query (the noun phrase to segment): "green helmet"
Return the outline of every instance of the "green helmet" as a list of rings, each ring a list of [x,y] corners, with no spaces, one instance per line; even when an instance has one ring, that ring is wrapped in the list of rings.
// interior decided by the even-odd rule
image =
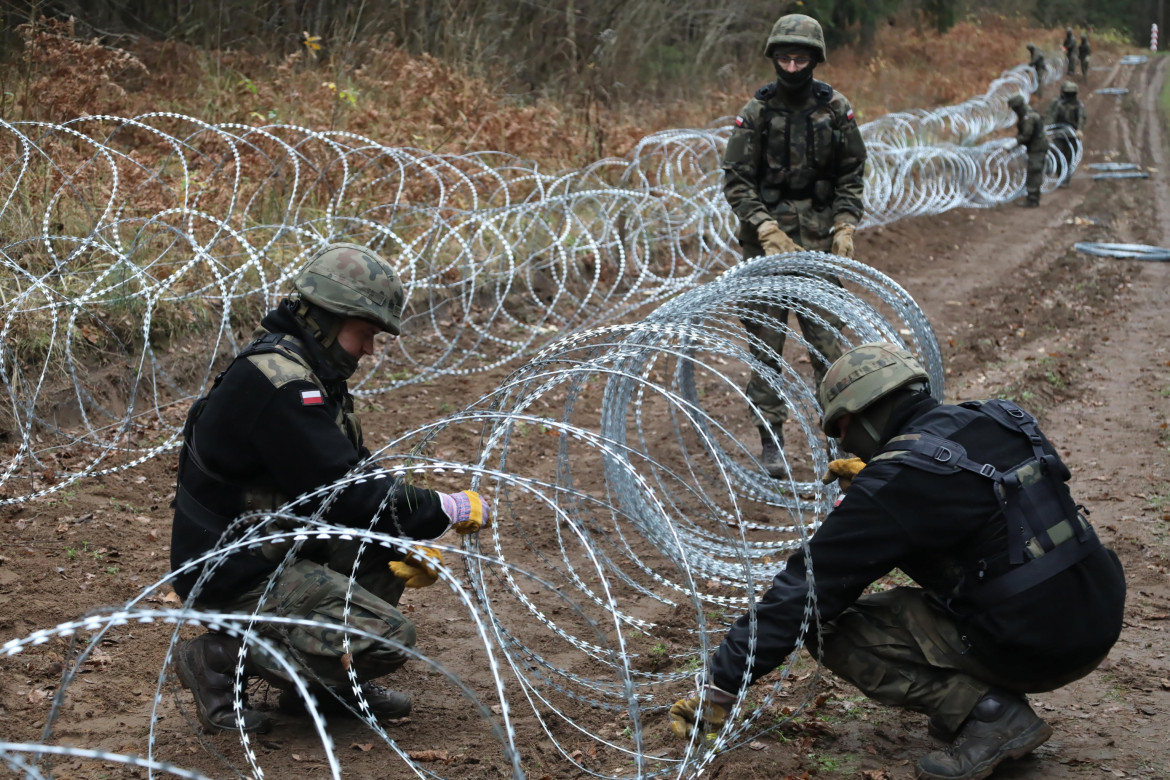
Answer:
[[[1030,51],[1035,51],[1037,48],[1035,44],[1033,43],[1028,43],[1025,47]]]
[[[1023,96],[1019,94],[1015,94],[1008,99],[1007,104],[1009,108],[1014,109],[1021,107],[1025,104],[1025,100]]]
[[[1067,81],[1062,85],[1061,94],[1072,95],[1078,95],[1078,85],[1072,81]]]
[[[295,279],[294,286],[304,299],[333,314],[344,317],[356,317],[376,323],[391,334],[400,335],[400,319],[405,297],[404,289],[395,268],[369,248],[354,243],[333,243],[317,251]]]
[[[820,427],[828,436],[837,437],[836,424],[845,413],[856,414],[893,392],[917,383],[929,384],[929,375],[915,357],[906,350],[886,341],[860,345],[846,352],[832,364],[821,381],[818,393],[823,413]]]
[[[808,47],[815,51],[819,63],[827,62],[827,57],[822,26],[814,18],[801,14],[788,14],[778,19],[773,26],[765,47],[765,56],[771,58],[774,47],[785,45]]]

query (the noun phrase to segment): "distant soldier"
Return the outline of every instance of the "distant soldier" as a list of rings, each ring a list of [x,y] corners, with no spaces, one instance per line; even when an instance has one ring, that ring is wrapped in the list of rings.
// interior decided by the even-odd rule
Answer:
[[[1066,28],[1066,35],[1062,44],[1066,57],[1067,66],[1066,75],[1075,75],[1075,65],[1077,57],[1077,42],[1074,34],[1072,28]]]
[[[1087,75],[1090,67],[1091,47],[1087,35],[1082,35],[1078,51],[1082,75],[1083,79],[1087,79]]]
[[[1025,147],[1027,152],[1027,170],[1025,184],[1027,199],[1022,205],[1026,207],[1039,207],[1040,193],[1046,156],[1049,146],[1042,119],[1036,111],[1030,106],[1022,95],[1016,94],[1009,99],[1008,105],[1017,115],[1017,143]]]
[[[775,22],[764,48],[777,73],[777,80],[760,88],[738,116],[723,159],[725,197],[740,221],[738,235],[744,259],[805,249],[830,252],[846,257],[853,257],[853,234],[863,214],[863,176],[867,153],[849,101],[826,83],[813,79],[814,67],[827,60],[822,28],[817,21],[805,15],[789,14]],[[782,425],[788,415],[787,405],[754,370],[745,391],[762,413],[767,424],[759,426],[762,444],[762,464],[773,477],[785,472],[779,449],[783,446]],[[812,367],[817,380],[842,351],[832,331],[843,326],[831,315],[823,315],[829,327],[799,312],[796,318],[809,345]],[[778,355],[782,353],[786,332],[767,328],[756,319],[744,327]],[[786,324],[789,311],[780,305],[762,305],[759,313]],[[752,345],[752,354],[767,363],[774,363],[764,350]]]
[[[1086,118],[1085,104],[1078,99],[1078,87],[1075,82],[1067,81],[1062,87],[1060,95],[1051,102],[1046,113],[1046,122],[1050,125],[1056,125],[1058,129],[1054,136],[1054,145],[1069,163],[1065,171],[1060,187],[1068,187],[1071,174],[1071,164],[1075,144],[1069,134],[1073,134],[1078,139],[1082,139]]]
[[[1046,73],[1046,66],[1045,59],[1042,53],[1035,44],[1029,43],[1026,47],[1030,53],[1030,60],[1029,64],[1034,70],[1037,81],[1036,93],[1038,97],[1041,94]]]

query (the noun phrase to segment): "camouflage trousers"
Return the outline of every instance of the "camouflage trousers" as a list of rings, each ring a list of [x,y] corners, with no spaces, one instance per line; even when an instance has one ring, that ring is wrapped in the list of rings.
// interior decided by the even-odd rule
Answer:
[[[1025,188],[1029,201],[1039,202],[1046,160],[1046,152],[1027,153],[1027,160]]]
[[[951,616],[935,606],[925,590],[902,586],[889,591],[866,595],[822,629],[820,644],[822,662],[836,674],[852,683],[870,698],[889,705],[898,706],[928,715],[932,729],[941,735],[954,735],[977,702],[993,688],[1020,693],[1051,691],[1088,674],[1099,662],[1068,672],[1029,676],[1026,680],[1005,677],[974,657],[966,640]]]
[[[1090,69],[1090,57],[1083,57],[1080,59],[1082,78],[1087,80],[1087,75]]]
[[[293,673],[306,681],[328,686],[348,685],[347,667],[352,667],[360,682],[381,676],[401,667],[410,656],[404,649],[416,646],[416,626],[396,608],[404,589],[404,582],[389,571],[387,551],[379,546],[366,545],[352,587],[349,575],[353,568],[358,542],[343,542],[287,565],[277,576],[265,601],[260,603],[268,580],[227,603],[200,604],[196,607],[309,620],[323,625],[291,625],[286,623],[256,622],[253,631],[278,648],[293,670],[292,675],[274,656],[253,643],[247,658],[256,672],[275,687],[290,688]]]
[[[824,313],[823,318],[829,327],[798,311],[795,318],[809,347],[808,352],[817,386],[823,377],[829,365],[843,353],[834,331],[844,328],[844,323],[830,313]],[[779,428],[788,417],[787,404],[760,373],[753,369],[745,390],[748,397],[759,409],[769,425]],[[782,355],[787,335],[786,330],[770,328],[758,322],[740,317],[747,333],[761,340],[767,350],[754,343],[749,344],[751,355],[770,368],[779,371],[778,363],[771,355]],[[781,306],[769,304],[761,304],[750,307],[762,316],[785,324],[788,320],[789,310]],[[762,246],[750,241],[742,241],[743,260],[765,255]],[[825,246],[807,247],[815,251],[829,251],[827,242]],[[840,286],[839,278],[827,275],[826,280]]]

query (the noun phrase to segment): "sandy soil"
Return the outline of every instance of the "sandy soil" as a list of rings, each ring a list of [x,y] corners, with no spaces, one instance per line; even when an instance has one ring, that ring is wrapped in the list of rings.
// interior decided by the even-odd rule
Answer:
[[[1170,264],[1092,258],[1071,249],[1080,239],[1170,245],[1170,197],[1157,99],[1167,60],[1091,74],[1096,84],[1130,87],[1126,97],[1090,96],[1086,162],[1133,161],[1150,168],[1149,181],[1094,181],[1084,168],[1069,188],[1047,195],[1039,211],[1006,207],[911,220],[858,235],[858,257],[900,281],[930,317],[948,362],[948,400],[1009,395],[1041,416],[1046,433],[1060,446],[1074,475],[1074,492],[1093,512],[1091,520],[1126,565],[1130,587],[1123,637],[1098,671],[1062,690],[1033,698],[1057,734],[1032,757],[1003,766],[994,778],[1170,777],[1170,747],[1164,726],[1170,702],[1168,539],[1170,535],[1170,322],[1165,305]],[[0,641],[77,617],[95,606],[123,603],[166,572],[173,463],[161,458],[134,470],[87,482],[38,503],[0,509]],[[820,683],[824,695],[800,722],[718,758],[706,775],[713,778],[912,777],[916,757],[933,748],[923,718],[868,702],[854,689],[830,678]],[[73,684],[54,728],[56,742],[130,753],[146,749],[151,699],[167,642],[161,626],[127,626],[112,632]],[[476,729],[463,699],[437,687],[434,673],[410,665],[394,680],[417,700],[412,720],[390,732],[407,751],[448,750],[447,760],[429,764],[440,777],[504,777],[511,773],[487,729]],[[0,739],[36,741],[70,648],[56,639],[33,652],[0,660]],[[247,771],[242,750],[234,736],[204,737],[194,724],[189,696],[166,696],[155,735],[160,757],[220,778]],[[267,777],[319,777],[328,775],[315,735],[305,724],[284,718],[279,729],[255,743]],[[441,387],[408,387],[365,414],[367,431],[400,430],[417,423],[409,411],[474,399],[483,380],[457,379]],[[456,669],[465,655],[468,634],[452,606],[422,592],[405,603],[420,627],[420,649]],[[360,725],[340,722],[330,728],[348,777],[406,777],[402,763]],[[534,778],[587,777],[562,761],[523,706],[516,721],[526,774]],[[63,758],[53,765],[54,777],[146,776],[108,763]],[[547,468],[552,444],[535,440],[513,467]],[[601,711],[586,724],[619,740],[623,723]],[[678,754],[662,723],[648,744]],[[261,706],[274,706],[274,697],[260,694]],[[612,771],[597,758],[591,768]]]

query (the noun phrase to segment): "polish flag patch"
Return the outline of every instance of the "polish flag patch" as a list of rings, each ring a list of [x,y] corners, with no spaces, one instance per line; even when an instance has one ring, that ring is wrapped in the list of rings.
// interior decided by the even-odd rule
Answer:
[[[321,405],[325,402],[323,396],[320,390],[307,390],[301,392],[302,405],[308,406],[313,405]]]
[[[851,108],[847,114],[847,120],[852,120],[854,117],[854,112]]]
[[[744,119],[740,116],[736,116],[735,119],[735,125],[738,127],[742,127],[744,124]]]

